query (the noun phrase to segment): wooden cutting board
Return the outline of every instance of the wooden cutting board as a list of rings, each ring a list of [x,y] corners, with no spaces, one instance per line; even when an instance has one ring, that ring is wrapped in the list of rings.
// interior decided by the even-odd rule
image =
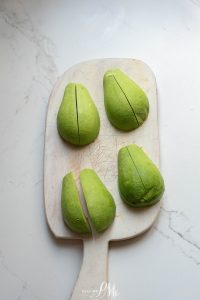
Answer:
[[[95,299],[95,290],[98,291],[102,282],[108,282],[107,273],[107,268],[108,246],[109,241],[122,240],[132,238],[141,234],[151,227],[159,211],[160,203],[148,208],[136,209],[126,206],[122,201],[119,195],[117,183],[117,154],[119,149],[123,146],[133,143],[135,143],[143,147],[153,161],[159,166],[159,143],[157,113],[157,98],[156,83],[154,75],[149,67],[143,62],[138,60],[125,58],[123,59],[112,58],[110,59],[101,59],[84,62],[74,66],[66,71],[58,80],[50,96],[46,122],[44,165],[44,190],[46,215],[48,224],[52,232],[56,238],[73,239],[82,239],[84,244],[84,253],[83,262],[79,276],[72,295],[72,300]],[[66,227],[63,221],[61,213],[61,190],[62,178],[68,172],[72,170],[80,190],[79,174],[81,169],[86,168],[93,168],[104,183],[115,199],[117,209],[115,221],[110,228],[103,233],[95,235],[93,238],[86,238],[74,233]],[[148,118],[143,125],[134,131],[128,132],[121,132],[113,127],[108,120],[106,114],[104,106],[103,89],[103,76],[106,71],[112,68],[119,68],[127,74],[144,90],[148,97],[150,106],[150,110]],[[76,147],[64,142],[60,137],[57,131],[56,119],[58,110],[62,99],[65,87],[70,82],[79,82],[86,86],[95,102],[99,112],[101,121],[101,126],[98,138],[90,145],[83,147]],[[104,293],[100,299],[108,299],[108,293]],[[91,294],[86,293],[91,290]]]

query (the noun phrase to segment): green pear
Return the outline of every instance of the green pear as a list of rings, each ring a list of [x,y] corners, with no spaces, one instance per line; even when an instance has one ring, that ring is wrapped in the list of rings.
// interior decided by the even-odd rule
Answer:
[[[62,185],[61,204],[63,218],[66,225],[73,231],[80,234],[91,234],[91,229],[87,219],[83,211],[78,192],[75,181],[71,172],[70,171],[63,179]]]
[[[114,200],[112,196],[100,179],[95,172],[91,169],[85,169],[81,171],[80,177],[82,188],[88,211],[91,220],[93,224],[96,231],[99,232],[103,231],[109,227],[115,218],[116,208]]]
[[[103,82],[104,90],[104,103],[108,118],[113,125],[117,128],[124,131],[129,131],[137,128],[143,124],[147,117],[149,112],[149,104],[148,99],[144,91],[132,80],[124,73],[118,69],[111,69],[106,72],[104,76]]]
[[[58,112],[57,119],[57,125],[58,131],[61,137],[66,141],[73,144],[78,145],[86,145],[94,141],[99,134],[100,126],[100,121],[99,114],[95,105],[88,91],[82,84],[76,83],[69,83],[66,87],[64,93],[63,99]]]
[[[130,145],[120,149],[118,155],[118,182],[120,194],[123,200],[129,205],[135,207],[143,207],[155,204],[160,200],[164,192],[164,181],[160,172],[156,166],[142,149],[135,144]]]

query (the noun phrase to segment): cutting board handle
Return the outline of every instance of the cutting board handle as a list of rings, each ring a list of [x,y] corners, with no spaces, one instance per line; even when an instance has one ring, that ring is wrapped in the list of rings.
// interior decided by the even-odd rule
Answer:
[[[84,239],[84,249],[83,260],[80,272],[72,294],[71,300],[87,300],[95,299],[108,300],[109,295],[108,284],[108,274],[107,270],[108,256],[108,242],[101,238],[94,239]]]

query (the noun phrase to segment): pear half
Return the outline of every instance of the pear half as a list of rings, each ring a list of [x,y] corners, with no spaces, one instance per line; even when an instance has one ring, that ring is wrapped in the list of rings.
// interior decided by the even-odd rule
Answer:
[[[109,227],[113,221],[115,217],[116,208],[114,200],[112,196],[95,172],[91,169],[85,169],[81,171],[80,178],[84,196],[86,202],[87,208],[87,212],[93,225],[95,230],[99,232],[103,231]],[[83,211],[75,181],[71,172],[63,178],[61,204],[63,218],[66,225],[73,231],[80,234],[91,234],[91,230],[90,225]]]
[[[123,200],[129,205],[135,207],[143,207],[155,204],[160,200],[164,192],[164,181],[161,174],[159,170],[156,166],[147,155],[140,147],[135,144],[130,145],[120,149],[118,155],[118,182],[120,194]]]
[[[96,231],[99,232],[103,231],[109,227],[113,221],[115,217],[116,210],[116,206],[114,200],[112,196],[100,179],[95,172],[91,169],[85,169],[81,171],[80,177],[83,193],[85,198],[88,211],[90,218],[94,226]]]
[[[99,134],[100,126],[100,120],[98,111],[87,89],[82,84],[78,83],[69,83],[65,89],[63,98],[58,112],[57,119],[57,125],[58,131],[61,137],[66,141],[73,144],[78,145],[86,145],[94,141]]]
[[[146,119],[148,115],[149,111],[149,104],[148,99],[144,91],[132,80],[124,73],[118,69],[113,69],[107,71],[104,76],[103,82],[104,90],[104,103],[108,118],[113,125],[117,128],[124,131],[128,131],[133,130],[141,126]]]

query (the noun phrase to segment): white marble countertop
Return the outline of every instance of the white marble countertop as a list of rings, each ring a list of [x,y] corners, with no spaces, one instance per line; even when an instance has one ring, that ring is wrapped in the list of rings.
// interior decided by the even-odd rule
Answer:
[[[200,0],[141,1],[93,0],[57,1],[53,0],[33,1],[17,0],[0,0],[0,59],[1,63],[0,86],[1,115],[0,120],[0,158],[1,162],[0,173],[0,300],[68,300],[81,265],[82,255],[82,246],[80,242],[63,242],[54,240],[46,225],[43,202],[43,153],[45,118],[49,94],[56,79],[66,69],[76,63],[93,58],[110,57],[131,57],[140,59],[148,63],[156,75],[159,94],[159,122],[161,146],[161,167],[166,183],[166,191],[160,215],[153,228],[144,235],[137,239],[111,245],[109,257],[109,274],[110,282],[115,285],[119,293],[118,300],[200,300],[200,202],[199,198],[200,156],[199,122],[200,100]]]

